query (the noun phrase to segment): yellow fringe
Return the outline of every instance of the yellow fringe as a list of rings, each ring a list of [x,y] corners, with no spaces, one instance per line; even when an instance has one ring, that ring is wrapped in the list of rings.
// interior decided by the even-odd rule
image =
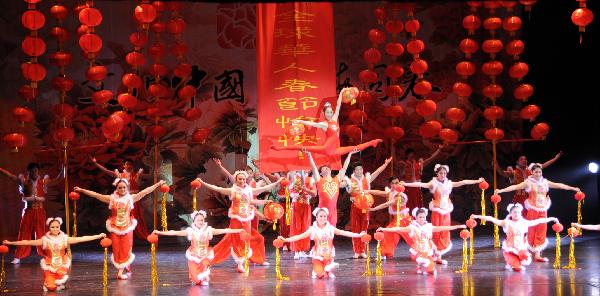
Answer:
[[[577,223],[580,224],[582,223],[582,206],[583,200],[579,200],[578,202],[577,215]],[[582,230],[580,229],[578,229],[580,235],[582,234]]]
[[[244,272],[245,276],[248,276],[249,274],[249,259],[248,255],[249,245],[248,241],[245,242],[244,259]]]
[[[108,261],[108,248],[104,248],[104,252],[103,269],[103,287],[107,287],[108,285]]]
[[[384,274],[382,270],[382,258],[380,249],[381,249],[380,245],[380,241],[378,241],[376,251],[376,273],[375,271],[376,276],[383,276]]]
[[[71,236],[76,237],[77,237],[77,203],[74,199],[73,202],[73,235]]]
[[[398,198],[397,200],[396,209],[397,212],[396,217],[396,227],[400,227],[400,223],[401,221],[399,211],[400,211],[401,201],[400,203],[401,199],[402,198]]]
[[[569,261],[568,265],[563,267],[565,269],[576,269],[575,249],[574,242],[574,238],[572,237],[570,238],[569,253]]]
[[[459,270],[455,272],[458,273],[464,273],[468,272],[468,266],[469,266],[468,262],[468,258],[467,243],[466,239],[463,240],[462,261],[462,268]]]
[[[370,276],[372,275],[370,267],[370,253],[369,242],[365,243],[366,249],[367,260],[366,261],[365,272],[361,275],[364,276]]]
[[[555,256],[555,260],[553,266],[554,269],[559,269],[561,268],[560,264],[561,250],[561,238],[559,232],[556,232],[556,239]]]
[[[498,225],[494,224],[494,234],[493,232],[494,240],[494,248],[500,248],[499,229]],[[498,219],[498,211],[497,204],[494,204],[494,218]]]
[[[156,264],[156,244],[152,243],[154,244],[151,244],[151,276],[152,286],[154,287],[157,285],[158,281],[157,269]]]
[[[470,228],[470,236],[469,253],[469,266],[472,266],[474,257],[474,233],[473,228]]]
[[[276,248],[276,276],[278,280],[289,280],[289,277],[283,276],[282,275],[280,271],[280,252],[279,248]]]
[[[485,194],[485,190],[482,190],[481,193],[481,215],[484,216],[486,215],[486,211]],[[481,225],[486,225],[486,220],[481,220]]]
[[[290,194],[288,189],[286,186],[285,190],[286,204],[285,224],[289,226],[291,222],[291,207]]]
[[[196,211],[197,209],[197,201],[196,203],[197,197],[197,190],[193,190],[193,194],[192,205],[193,211]]]
[[[166,231],[168,230],[167,223],[167,213],[166,204],[166,193],[163,193],[162,198],[161,220],[162,231]]]
[[[1,259],[1,263],[0,280],[0,294],[4,289],[6,275],[4,265],[5,265],[4,260],[5,262],[4,254],[3,254]]]
[[[274,220],[273,227],[272,225],[273,231],[276,231],[276,228],[277,220]]]

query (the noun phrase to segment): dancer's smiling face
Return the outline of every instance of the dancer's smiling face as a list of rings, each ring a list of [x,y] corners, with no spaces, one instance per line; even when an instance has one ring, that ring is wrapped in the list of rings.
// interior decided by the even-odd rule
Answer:
[[[238,173],[235,178],[236,185],[240,187],[244,187],[246,184],[246,179],[247,179],[245,174],[239,173]]]
[[[60,228],[60,224],[59,221],[55,220],[53,220],[49,225],[49,230],[51,235],[57,235],[61,232]]]
[[[332,108],[333,107],[326,107],[323,111],[324,115],[327,120],[331,120],[333,118],[334,112]]]
[[[522,218],[522,210],[521,208],[517,206],[513,206],[510,211],[510,215],[512,220],[514,221],[518,220]]]
[[[317,220],[317,224],[322,227],[323,226],[327,223],[327,213],[323,210],[319,210],[321,211],[318,211],[316,219]]]
[[[194,223],[197,228],[202,228],[205,224],[205,219],[203,215],[201,214],[197,214],[194,219]]]
[[[118,195],[122,196],[128,193],[128,188],[127,184],[123,181],[119,181],[116,185],[116,191]]]
[[[447,170],[445,168],[441,167],[440,167],[436,173],[436,176],[439,181],[444,181],[446,179],[447,175]]]
[[[421,212],[417,214],[417,223],[420,225],[425,225],[427,222],[426,217],[428,216],[423,212]]]

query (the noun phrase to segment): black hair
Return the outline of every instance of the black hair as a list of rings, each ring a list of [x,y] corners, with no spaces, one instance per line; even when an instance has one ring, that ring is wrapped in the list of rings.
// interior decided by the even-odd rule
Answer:
[[[397,179],[400,180],[397,176],[393,176],[393,175],[389,177],[388,181],[390,184],[393,180]]]
[[[416,212],[415,216],[417,216],[422,213],[425,213],[426,215],[426,210],[423,208],[419,208]]]
[[[435,170],[436,175],[441,169],[447,170],[446,171],[447,173],[448,171],[449,170],[445,167],[447,166],[441,165]]]
[[[543,169],[542,165],[538,164],[534,164],[533,166],[532,164],[531,171],[533,171],[538,168],[541,169]]]
[[[35,168],[40,169],[40,165],[38,163],[32,162],[27,165],[27,169],[28,171],[32,171]]]
[[[407,148],[405,151],[405,155],[407,155],[411,153],[415,153],[415,150],[411,148]]]

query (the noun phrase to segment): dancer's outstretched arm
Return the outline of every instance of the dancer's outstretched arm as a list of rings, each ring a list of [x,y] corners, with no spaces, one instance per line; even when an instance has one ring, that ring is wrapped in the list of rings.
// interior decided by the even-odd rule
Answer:
[[[229,188],[224,188],[217,186],[204,182],[201,178],[197,178],[198,181],[207,188],[211,190],[215,191],[224,195],[228,195],[231,193],[231,189]]]
[[[452,182],[452,186],[455,187],[460,187],[466,185],[471,185],[480,183],[484,181],[484,179],[482,178],[480,178],[476,180],[464,180],[456,182]]]
[[[350,163],[351,157],[353,154],[358,152],[359,151],[355,149],[348,153],[348,154],[342,167],[339,171],[337,177],[338,175],[338,179],[340,176],[343,177],[345,175],[347,170]]]
[[[521,182],[521,183],[509,186],[503,189],[497,189],[495,190],[495,194],[497,194],[514,191],[517,190],[524,190],[526,187],[526,182]]]
[[[560,152],[556,154],[553,158],[547,161],[542,164],[542,169],[544,169],[551,165],[555,162],[562,156],[563,152],[561,150]]]
[[[19,178],[15,175],[13,174],[9,171],[2,168],[0,168],[0,173],[6,176],[15,181],[19,181]]]
[[[110,201],[110,195],[106,195],[100,194],[96,192],[78,187],[74,187],[74,190],[77,192],[82,193],[86,195],[96,199],[104,203],[107,203],[107,205]]]
[[[385,160],[383,164],[372,173],[371,176],[370,180],[371,182],[375,180],[380,174],[388,165],[391,162],[392,158],[390,157]]]
[[[312,156],[311,152],[305,150],[303,151],[308,157],[309,161],[313,176],[313,177],[316,183],[317,182],[320,180],[320,175],[317,167]]]
[[[42,246],[43,244],[42,239],[37,239],[35,240],[31,240],[11,241],[5,240],[1,243],[5,245],[24,246]]]
[[[401,185],[402,185],[406,187],[417,187],[430,189],[431,187],[431,182],[424,183],[422,182],[403,182],[402,180]]]
[[[410,227],[406,226],[408,227],[397,227],[383,228],[381,227],[376,230],[378,232],[392,232],[396,233],[401,232],[410,232]]]
[[[360,238],[367,233],[365,232],[367,231],[363,231],[359,233],[350,232],[350,231],[341,230],[337,228],[334,228],[334,234],[337,235],[353,238]]]
[[[227,176],[227,177],[231,183],[235,182],[235,180],[233,176],[222,164],[220,159],[216,158],[212,158],[213,162],[218,166],[223,175]]]
[[[106,237],[106,235],[105,233],[101,233],[97,235],[88,236],[76,237],[69,237],[67,240],[68,244],[77,244],[82,242],[86,242],[94,240],[101,239]]]
[[[95,157],[91,157],[91,160],[93,164],[97,167],[103,172],[114,178],[116,178],[118,177],[117,173],[108,169],[104,166],[98,163]]]
[[[456,225],[454,226],[433,226],[432,228],[432,232],[451,231],[459,229],[465,229],[467,228],[466,225]]]
[[[487,216],[477,215],[474,214],[469,217],[472,219],[479,219],[481,220],[490,222],[497,225],[501,227],[505,227],[505,222],[504,220],[500,220],[496,218],[489,216]]]
[[[221,229],[216,229],[212,228],[211,230],[213,235],[230,234],[237,234],[241,233],[245,231],[244,229],[233,229],[229,228]]]
[[[570,186],[562,183],[557,183],[549,181],[548,182],[549,188],[556,189],[569,190],[577,192],[581,191],[580,190],[579,188]]]
[[[429,158],[423,160],[422,163],[422,168],[426,166],[434,160],[440,153],[444,146],[443,145],[439,145],[437,150],[434,153],[433,152]]]
[[[541,224],[545,224],[551,222],[559,223],[559,221],[557,218],[553,217],[548,217],[546,218],[542,218],[531,220],[526,220],[529,227],[532,227]]]
[[[575,223],[571,223],[571,226],[578,228],[584,229],[585,230],[600,231],[600,224],[596,225],[587,225]]]
[[[282,236],[278,236],[278,239],[280,239],[284,241],[285,242],[293,242],[310,237],[310,236],[312,232],[312,228],[309,228],[303,233],[293,236],[286,238],[285,238]]]
[[[152,192],[160,186],[166,183],[164,180],[160,180],[160,181],[152,185],[137,193],[131,195],[134,202],[134,203],[140,200],[144,197]]]

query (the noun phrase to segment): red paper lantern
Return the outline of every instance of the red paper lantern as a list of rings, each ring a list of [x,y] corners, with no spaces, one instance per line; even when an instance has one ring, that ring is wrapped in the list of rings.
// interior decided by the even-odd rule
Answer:
[[[102,47],[103,43],[102,39],[97,35],[92,33],[88,33],[83,35],[82,35],[79,40],[79,44],[83,51],[87,53],[96,53],[100,51]]]
[[[117,134],[123,129],[125,124],[122,118],[118,116],[111,115],[103,122],[102,126],[102,130],[105,134],[109,134],[113,135]]]
[[[385,19],[387,15],[386,11],[382,8],[381,7],[379,8],[374,9],[374,15],[375,15],[378,22],[378,24],[383,24],[383,22]]]
[[[460,237],[464,240],[465,240],[469,238],[470,238],[470,234],[469,230],[465,229],[464,229],[460,231]]]
[[[482,71],[485,75],[492,76],[497,76],[501,74],[503,70],[503,66],[501,62],[497,61],[487,61],[489,62],[485,62],[482,66]]]
[[[468,219],[465,224],[469,228],[475,228],[477,225],[477,223],[475,219]]]
[[[94,92],[92,95],[92,101],[93,101],[97,104],[105,104],[112,99],[114,95],[112,91],[106,90],[99,90],[101,91]]]
[[[460,42],[459,47],[461,51],[465,54],[468,59],[471,55],[477,51],[479,47],[478,43],[474,40],[469,38],[465,38]]]
[[[385,107],[384,112],[385,115],[392,118],[397,118],[403,115],[404,113],[404,112],[403,108],[399,105],[393,104],[393,105]]]
[[[576,237],[580,235],[580,233],[578,229],[574,227],[569,227],[567,233],[568,231],[568,236],[572,238]]]
[[[411,63],[410,68],[413,73],[421,75],[425,73],[428,69],[428,65],[427,62],[421,59],[416,59]]]
[[[585,7],[581,7],[574,10],[571,16],[571,19],[573,23],[574,24],[580,28],[580,32],[584,32],[584,28],[592,22],[593,18],[593,12],[587,8]]]
[[[403,90],[401,86],[396,84],[395,84],[388,86],[386,89],[386,95],[393,99],[401,96],[403,92]]]
[[[153,126],[148,126],[146,129],[146,133],[150,136],[154,138],[156,140],[162,137],[167,134],[167,129],[164,127],[160,125],[151,125]]]
[[[554,223],[556,224],[553,224],[552,229],[553,231],[558,233],[562,232],[564,228],[562,224],[558,223]]]
[[[33,82],[38,82],[44,79],[46,75],[46,70],[44,66],[38,63],[34,63],[29,62],[21,64],[21,68],[23,76],[26,80]]]
[[[201,182],[196,179],[190,182],[190,187],[191,185],[192,189],[196,190],[200,188],[202,184]]]
[[[362,243],[366,243],[370,242],[372,238],[371,235],[367,234],[363,234],[365,235],[361,236],[361,241]]]
[[[170,93],[170,92],[169,88],[161,83],[154,83],[149,86],[149,91],[151,95],[156,97],[163,98],[169,97]]]
[[[61,51],[49,54],[49,59],[51,64],[58,67],[64,67],[70,64],[72,59],[72,55],[71,53],[63,52],[59,52]]]
[[[134,8],[134,16],[136,20],[140,23],[150,23],[154,21],[157,15],[157,13],[155,7],[150,4],[140,4]]]
[[[404,28],[404,24],[401,20],[397,20],[393,19],[395,20],[388,20],[385,25],[385,28],[387,32],[393,34],[397,34],[401,32]]]
[[[575,200],[579,201],[583,201],[581,200],[585,199],[585,194],[583,192],[579,191],[580,192],[576,192],[574,196]]]
[[[498,98],[503,95],[503,90],[501,86],[496,84],[489,84],[491,85],[487,85],[484,87],[482,92],[484,96],[493,100],[497,99]]]
[[[74,117],[76,110],[76,109],[69,104],[64,103],[60,103],[53,106],[53,113],[58,117],[64,120],[70,120]]]
[[[164,22],[156,21],[152,23],[150,27],[153,32],[158,34],[164,32],[166,29],[166,25]]]
[[[202,114],[202,112],[200,108],[194,107],[189,109],[184,113],[184,118],[188,121],[194,121],[200,118]]]
[[[364,70],[359,73],[359,78],[363,83],[364,84],[373,83],[377,81],[378,77],[377,73],[372,70],[368,69]]]
[[[502,129],[496,128],[491,128],[487,130],[486,130],[484,135],[486,139],[493,141],[496,141],[501,139],[504,137],[504,133]]]
[[[468,97],[471,95],[472,91],[472,89],[470,85],[466,83],[460,82],[455,82],[452,89],[453,91],[453,93],[459,97]]]
[[[498,17],[488,17],[490,18],[486,18],[483,23],[483,27],[487,30],[492,31],[494,31],[498,29],[502,26],[502,19]]]
[[[196,95],[196,89],[194,86],[190,85],[187,85],[183,87],[177,92],[179,98],[186,101],[189,100]]]
[[[88,68],[86,71],[86,76],[88,80],[93,81],[101,81],[105,78],[107,74],[107,70],[105,66],[99,65],[95,66],[93,66]]]
[[[132,45],[134,45],[134,47],[139,48],[143,47],[147,42],[148,40],[148,35],[144,32],[134,32],[129,35],[129,40]]]
[[[64,93],[69,91],[73,88],[74,84],[73,80],[67,77],[56,76],[58,77],[54,77],[51,81],[51,84],[52,88],[60,92]]]
[[[357,124],[362,123],[362,122],[367,120],[367,113],[359,109],[355,109],[349,112],[348,118],[353,122]]]
[[[37,10],[27,10],[22,14],[21,19],[22,25],[29,30],[34,31],[41,29],[44,26],[45,22],[45,18],[43,14],[39,11]]]
[[[123,121],[125,125],[131,123],[133,114],[130,116],[127,112],[123,111],[117,111],[110,115],[112,116],[116,116],[120,117]]]
[[[384,233],[382,232],[376,232],[374,235],[374,239],[379,242],[383,240],[384,238]]]
[[[265,218],[271,221],[279,220],[283,215],[284,213],[284,209],[282,205],[276,202],[272,202],[265,205],[263,211]]]
[[[406,47],[408,52],[413,55],[417,56],[418,55],[425,50],[425,44],[422,40],[416,39],[408,42]]]
[[[386,44],[385,49],[386,53],[391,56],[396,57],[402,55],[404,51],[404,48],[402,44],[398,42],[391,42]]]
[[[143,82],[141,78],[136,74],[132,73],[126,73],[122,78],[122,83],[128,88],[137,88],[141,87]]]
[[[512,78],[520,80],[528,73],[529,69],[528,65],[526,63],[520,62],[516,62],[516,63],[512,65],[509,69],[509,76]]]
[[[385,42],[386,38],[386,34],[382,30],[376,29],[371,29],[368,34],[368,37],[371,42],[372,43],[377,45],[378,44],[382,44]]]
[[[62,43],[66,42],[69,38],[70,34],[69,33],[64,27],[57,26],[50,28],[50,35],[60,43]]]
[[[491,107],[487,107],[484,111],[484,116],[487,120],[492,121],[497,120],[502,118],[504,114],[503,115],[503,110],[501,107],[495,106],[489,106]]]
[[[423,96],[427,95],[432,92],[432,87],[431,83],[425,80],[421,80],[415,84],[413,88],[413,92],[419,95]]]
[[[349,103],[353,101],[358,95],[359,93],[359,89],[355,87],[349,87],[351,88],[344,89],[342,92],[342,102],[345,103]]]
[[[431,120],[422,124],[419,128],[419,134],[424,138],[430,138],[434,137],[439,134],[440,130],[441,131],[442,127],[441,123],[435,120]]]
[[[191,76],[192,71],[192,67],[190,64],[184,63],[179,63],[173,70],[173,74],[177,77],[183,78],[184,79],[190,76]]]
[[[159,190],[163,193],[168,193],[170,191],[170,187],[168,185],[164,184],[160,186]]]
[[[65,19],[69,14],[68,8],[62,5],[58,4],[57,5],[53,5],[50,9],[50,15],[54,18],[60,20]]]
[[[427,99],[423,100],[421,100],[416,106],[416,111],[420,116],[425,117],[430,116],[434,114],[437,108],[437,104],[434,101]]]
[[[420,30],[420,22],[416,19],[411,19],[413,20],[408,20],[405,24],[405,28],[406,32],[410,33],[414,36],[415,33]]]
[[[80,194],[76,192],[70,192],[68,196],[70,200],[75,201],[79,200],[80,198]]]
[[[6,145],[11,148],[12,152],[18,152],[18,149],[23,147],[26,143],[26,139],[24,135],[20,133],[11,133],[4,136],[3,139]]]
[[[22,51],[27,55],[31,57],[38,57],[42,55],[46,50],[46,44],[43,40],[43,39],[36,37],[26,36],[21,45],[22,47]]]
[[[363,59],[369,64],[374,64],[378,63],[381,59],[381,54],[379,50],[375,48],[368,48],[363,54]]]
[[[401,127],[397,127],[393,126],[394,127],[389,127],[385,129],[384,134],[386,138],[389,138],[394,140],[398,140],[403,137],[405,132],[404,131]]]
[[[88,7],[83,9],[79,12],[79,21],[83,24],[90,27],[94,27],[100,25],[102,21],[102,16],[101,11],[97,9],[92,7]]]
[[[520,40],[512,40],[506,45],[505,50],[508,54],[514,56],[514,59],[518,59],[518,57],[524,50],[524,43]]]
[[[464,111],[462,109],[454,107],[452,107],[447,110],[445,114],[446,118],[454,122],[461,122],[465,120],[466,119],[466,115]]]
[[[305,126],[303,124],[299,123],[291,123],[288,129],[288,134],[292,137],[296,137],[301,135],[304,134],[305,130]]]
[[[108,238],[103,238],[100,242],[100,243],[103,248],[107,248],[111,246],[112,244],[112,240]]]
[[[158,235],[152,233],[147,236],[147,241],[151,244],[156,244],[158,241]]]
[[[517,16],[510,16],[512,17],[505,18],[502,25],[504,30],[513,34],[521,28],[522,24],[521,18]]]
[[[210,134],[210,129],[206,128],[198,128],[192,135],[192,140],[195,142],[203,143],[208,137]]]
[[[172,34],[176,35],[181,34],[185,30],[186,24],[184,20],[180,17],[177,18],[173,19],[172,19],[167,22],[167,30]]]
[[[364,211],[364,210],[368,210],[373,204],[374,203],[374,199],[372,195],[367,193],[363,193],[355,197],[354,204],[356,207]]]
[[[280,239],[275,239],[273,242],[273,246],[278,249],[282,247],[283,247],[284,243],[284,241]]]
[[[475,66],[472,62],[468,61],[462,61],[457,64],[456,68],[456,72],[461,76],[465,78],[474,74],[476,70]]]
[[[501,200],[501,196],[497,194],[495,194],[490,197],[492,203],[494,204],[498,204]]]
[[[87,34],[91,32],[90,28],[88,26],[81,24],[83,25],[78,26],[77,30],[76,30],[78,35],[81,36]]]
[[[8,246],[4,245],[0,245],[0,254],[4,255],[8,253],[9,251],[9,250]]]
[[[131,66],[135,68],[137,67],[141,67],[146,64],[146,60],[145,55],[139,52],[134,51],[129,53],[125,56],[125,61]]]
[[[39,90],[36,88],[34,88],[29,85],[24,85],[19,88],[18,93],[19,97],[28,102],[30,102],[34,100],[37,96],[39,94]]]
[[[532,132],[535,131],[535,133],[542,137],[542,138],[546,136],[549,132],[549,125],[545,123],[542,122],[537,124],[532,128]]]
[[[540,108],[536,105],[532,105],[534,104],[523,107],[520,112],[520,114],[521,118],[530,120],[531,121],[535,120],[535,119],[540,113]]]
[[[138,102],[136,98],[132,95],[128,93],[121,93],[123,94],[119,94],[117,98],[119,104],[125,108],[128,109],[130,109],[136,106]]]
[[[439,131],[439,137],[447,143],[454,143],[458,141],[459,135],[455,130],[447,128],[445,128]]]
[[[533,95],[534,89],[530,84],[522,84],[518,86],[517,86],[514,91],[513,93],[515,98],[522,101],[526,101],[527,99]]]
[[[351,139],[356,142],[360,141],[362,137],[362,132],[361,128],[355,125],[347,125],[344,130],[346,135]]]
[[[25,107],[17,107],[15,108],[14,108],[12,113],[14,118],[18,121],[22,123],[27,123],[32,122],[35,118],[35,116],[33,112],[29,109]]]
[[[477,30],[481,25],[481,21],[479,17],[475,15],[471,14],[463,18],[462,24],[465,29],[469,31],[469,35],[472,35],[476,29]]]
[[[395,62],[386,67],[385,72],[386,76],[390,77],[393,80],[395,80],[403,76],[404,75],[404,71],[403,67],[399,64]]]
[[[501,51],[503,47],[503,44],[501,40],[497,39],[489,39],[484,41],[482,45],[482,49],[485,53],[489,54],[493,57],[495,56],[494,55]]]
[[[368,104],[374,101],[374,98],[370,92],[364,91],[360,91],[358,97],[357,96],[357,101],[362,104]]]

